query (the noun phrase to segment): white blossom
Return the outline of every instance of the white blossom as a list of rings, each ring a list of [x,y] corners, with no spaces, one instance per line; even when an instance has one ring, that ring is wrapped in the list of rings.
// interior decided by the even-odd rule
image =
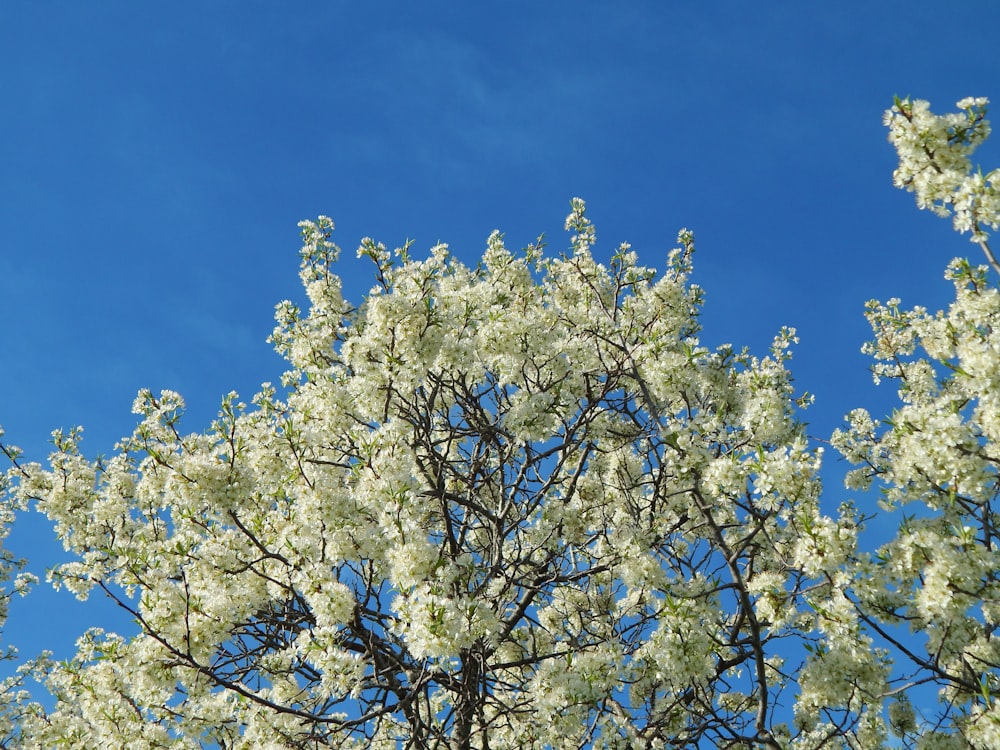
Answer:
[[[37,667],[57,701],[22,724],[22,743],[146,747],[392,747],[403,745],[508,748],[657,746],[668,736],[676,740],[760,743],[793,736],[775,716],[775,701],[792,693],[794,680],[776,653],[782,641],[835,631],[809,604],[823,598],[825,576],[853,550],[853,528],[819,513],[819,453],[805,442],[787,364],[795,331],[780,331],[770,355],[759,357],[730,345],[711,352],[697,340],[701,290],[689,282],[694,236],[684,229],[662,275],[642,265],[626,243],[602,263],[583,201],[573,199],[570,253],[546,258],[536,246],[515,254],[493,232],[477,268],[466,267],[442,244],[420,259],[409,245],[394,252],[367,238],[358,251],[374,263],[375,284],[363,300],[344,300],[329,218],[302,222],[302,280],[310,308],[280,303],[272,342],[290,364],[280,389],[265,383],[248,407],[229,393],[211,429],[188,435],[179,394],[142,391],[134,403],[140,424],[109,459],[89,461],[79,449],[80,432],[58,435],[49,468],[29,464],[12,473],[11,502],[34,503],[53,520],[71,559],[53,571],[54,580],[82,598],[99,590],[116,598],[138,622],[138,634],[87,633],[73,661]],[[836,700],[851,716],[867,709],[848,695],[859,679],[855,668],[849,683],[812,688],[810,701]],[[867,664],[868,642],[851,629],[838,634],[837,648]],[[877,700],[877,669],[863,684]]]

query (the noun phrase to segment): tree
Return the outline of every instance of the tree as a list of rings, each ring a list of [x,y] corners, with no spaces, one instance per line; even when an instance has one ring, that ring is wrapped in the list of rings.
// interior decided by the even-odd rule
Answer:
[[[854,603],[865,625],[895,652],[902,667],[892,692],[899,697],[897,730],[908,746],[1000,748],[1000,712],[995,695],[1000,684],[1000,642],[994,632],[1000,617],[1000,517],[997,513],[1000,477],[1000,294],[987,269],[957,258],[948,267],[947,276],[955,285],[955,300],[947,311],[930,314],[924,309],[902,310],[898,299],[868,305],[867,315],[876,336],[865,348],[875,358],[874,377],[899,381],[900,407],[880,424],[861,408],[848,415],[848,427],[834,436],[834,444],[859,467],[848,479],[849,485],[864,489],[877,482],[884,510],[902,515],[897,536],[872,552],[853,559]],[[985,98],[958,101],[959,113],[935,116],[926,101],[897,101],[885,118],[901,162],[894,176],[896,185],[914,192],[919,206],[953,218],[956,230],[969,233],[995,271],[1000,272],[985,229],[1000,226],[999,169],[984,176],[968,157],[989,133]],[[927,710],[918,725],[908,692],[923,684],[939,687],[938,711]],[[905,636],[906,630],[922,634],[919,642]]]
[[[191,746],[208,741],[224,747],[493,747],[650,747],[666,745],[777,746],[788,733],[775,718],[792,699],[779,653],[789,639],[809,642],[823,616],[809,610],[805,601],[822,595],[816,559],[842,560],[854,536],[818,513],[817,455],[806,447],[785,365],[794,333],[784,330],[763,360],[727,347],[711,353],[696,341],[700,290],[687,282],[694,242],[686,231],[659,279],[623,245],[606,268],[590,256],[595,233],[578,200],[566,224],[574,234],[568,256],[546,260],[539,244],[513,255],[494,232],[478,269],[465,268],[440,245],[423,261],[365,239],[359,252],[374,260],[377,285],[357,308],[342,299],[329,219],[303,223],[302,279],[312,306],[306,316],[288,302],[279,306],[273,343],[290,361],[284,401],[267,384],[248,410],[231,393],[209,433],[183,435],[179,395],[142,393],[134,404],[143,421],[109,461],[87,461],[77,449],[77,433],[58,435],[50,469],[27,466],[17,496],[46,512],[78,560],[57,569],[58,582],[83,597],[96,587],[116,599],[142,628],[134,639],[91,631],[73,663],[49,666],[48,684],[60,703],[33,730],[44,745],[62,737],[139,747]],[[870,655],[862,659],[839,728],[853,726],[868,714],[863,696],[878,698],[882,671]]]
[[[568,253],[547,257],[541,241],[516,254],[494,233],[477,268],[464,267],[441,244],[423,261],[365,238],[358,253],[373,260],[376,285],[356,307],[343,298],[330,219],[304,222],[301,276],[311,307],[280,304],[272,343],[291,365],[279,389],[266,383],[248,408],[230,393],[208,432],[186,434],[179,394],[141,392],[134,405],[141,422],[110,459],[86,460],[76,432],[57,433],[49,467],[19,462],[8,474],[10,503],[38,505],[77,559],[54,570],[54,581],[84,598],[96,589],[115,599],[138,625],[133,637],[88,630],[71,662],[35,665],[57,702],[19,713],[11,741],[25,747],[236,748],[756,748],[885,747],[889,731],[918,747],[996,747],[996,612],[996,461],[998,357],[992,322],[1000,304],[982,269],[953,263],[958,299],[949,314],[901,313],[897,302],[870,305],[877,376],[903,378],[903,406],[881,425],[857,410],[832,442],[861,468],[850,477],[855,487],[881,483],[887,510],[918,502],[925,506],[873,555],[858,547],[866,516],[846,502],[831,516],[820,511],[819,448],[812,447],[797,414],[811,399],[795,393],[788,366],[795,330],[781,330],[764,358],[727,345],[711,352],[698,342],[701,291],[689,281],[695,243],[685,229],[659,276],[622,244],[606,266],[593,260],[595,231],[576,199],[566,225],[572,236]],[[964,109],[968,131],[921,127],[922,103],[898,102],[888,119],[896,144],[916,142],[932,166],[920,167],[902,146],[898,184],[914,188],[924,205],[953,206],[987,252],[989,176],[958,198],[925,170],[975,143],[986,126],[984,101],[974,100]],[[944,689],[937,708],[915,692],[929,682]],[[928,633],[923,642],[899,631],[907,622]],[[919,345],[946,370],[913,355]],[[965,179],[960,158],[947,167]]]

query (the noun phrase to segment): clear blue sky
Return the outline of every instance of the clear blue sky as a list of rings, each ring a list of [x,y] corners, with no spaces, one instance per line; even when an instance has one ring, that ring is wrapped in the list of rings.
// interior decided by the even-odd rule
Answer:
[[[895,296],[936,309],[951,295],[941,273],[950,258],[979,251],[890,185],[895,158],[880,121],[894,94],[926,98],[941,112],[963,96],[990,96],[1000,109],[1000,2],[970,0],[950,11],[940,0],[812,2],[198,3],[66,2],[5,3],[0,11],[0,300],[3,318],[0,370],[0,425],[34,459],[44,458],[52,428],[85,425],[85,451],[106,454],[135,424],[129,408],[139,387],[179,390],[189,402],[187,429],[204,430],[224,393],[236,389],[248,400],[261,381],[277,379],[284,365],[266,343],[275,302],[299,296],[296,221],[326,213],[336,221],[348,297],[357,300],[372,283],[352,251],[366,234],[394,247],[412,238],[418,251],[445,240],[462,259],[475,263],[492,228],[519,247],[545,232],[554,251],[567,246],[562,224],[571,196],[586,198],[603,253],[628,240],[648,265],[661,266],[681,226],[694,230],[698,245],[694,279],[707,290],[704,341],[747,344],[762,354],[778,327],[793,324],[803,337],[792,364],[800,386],[818,397],[807,417],[814,435],[826,437],[850,408],[862,405],[884,414],[894,394],[874,388],[859,349],[869,332],[861,313],[866,299]],[[13,611],[5,637],[30,654],[47,645],[64,657],[85,624],[115,624],[105,606],[80,606],[43,588]],[[45,523],[25,516],[10,545],[40,572],[60,556]],[[1000,143],[981,152],[986,167],[1000,166]],[[831,508],[847,495],[833,480],[827,491]]]

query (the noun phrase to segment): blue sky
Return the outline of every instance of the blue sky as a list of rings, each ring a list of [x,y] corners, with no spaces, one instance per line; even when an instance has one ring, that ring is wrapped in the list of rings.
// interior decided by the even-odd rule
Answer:
[[[561,226],[573,195],[586,198],[602,254],[627,240],[648,265],[661,267],[681,226],[696,232],[695,280],[706,289],[704,342],[745,344],[762,353],[781,325],[797,326],[802,340],[792,361],[798,384],[818,399],[806,416],[813,434],[824,438],[855,405],[886,413],[894,394],[874,388],[859,349],[870,331],[861,314],[865,300],[899,295],[907,305],[943,306],[951,292],[941,273],[950,258],[979,251],[890,184],[895,158],[880,121],[894,94],[926,98],[942,112],[967,95],[1000,98],[1000,62],[995,55],[1000,3],[969,0],[950,13],[941,2],[662,2],[350,3],[9,3],[0,10],[0,306],[4,320],[0,372],[0,425],[33,459],[44,458],[51,429],[83,424],[88,454],[106,453],[135,425],[129,407],[139,387],[175,389],[187,398],[189,431],[207,428],[223,393],[236,389],[248,400],[262,381],[277,380],[284,364],[265,342],[278,300],[299,297],[296,221],[326,213],[336,221],[347,297],[358,301],[372,280],[352,251],[367,234],[393,247],[413,238],[417,252],[445,240],[468,263],[475,263],[491,230],[498,227],[516,248],[545,233],[554,252],[568,246]],[[73,639],[87,624],[115,624],[110,608],[43,591],[14,606],[5,637],[29,654],[47,646],[68,657]],[[40,572],[60,557],[45,523],[26,515],[9,543]],[[832,508],[847,495],[835,481],[842,469],[830,455],[828,500]],[[989,142],[980,155],[987,169],[1000,165],[1000,146]]]

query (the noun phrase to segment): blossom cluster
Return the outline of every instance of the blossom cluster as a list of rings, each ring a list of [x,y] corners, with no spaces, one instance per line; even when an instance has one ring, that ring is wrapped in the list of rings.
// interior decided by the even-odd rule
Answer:
[[[893,175],[896,186],[915,193],[918,206],[932,210],[942,216],[952,215],[956,230],[963,233],[972,232],[972,241],[977,242],[987,239],[986,226],[995,229],[1000,225],[1000,196],[997,191],[1000,181],[1000,169],[985,174],[972,168],[970,156],[991,132],[986,115],[988,99],[968,97],[956,103],[959,112],[938,116],[931,112],[929,103],[923,100],[897,99],[893,107],[885,112],[884,121],[889,129],[889,139],[897,151],[900,162]]]

